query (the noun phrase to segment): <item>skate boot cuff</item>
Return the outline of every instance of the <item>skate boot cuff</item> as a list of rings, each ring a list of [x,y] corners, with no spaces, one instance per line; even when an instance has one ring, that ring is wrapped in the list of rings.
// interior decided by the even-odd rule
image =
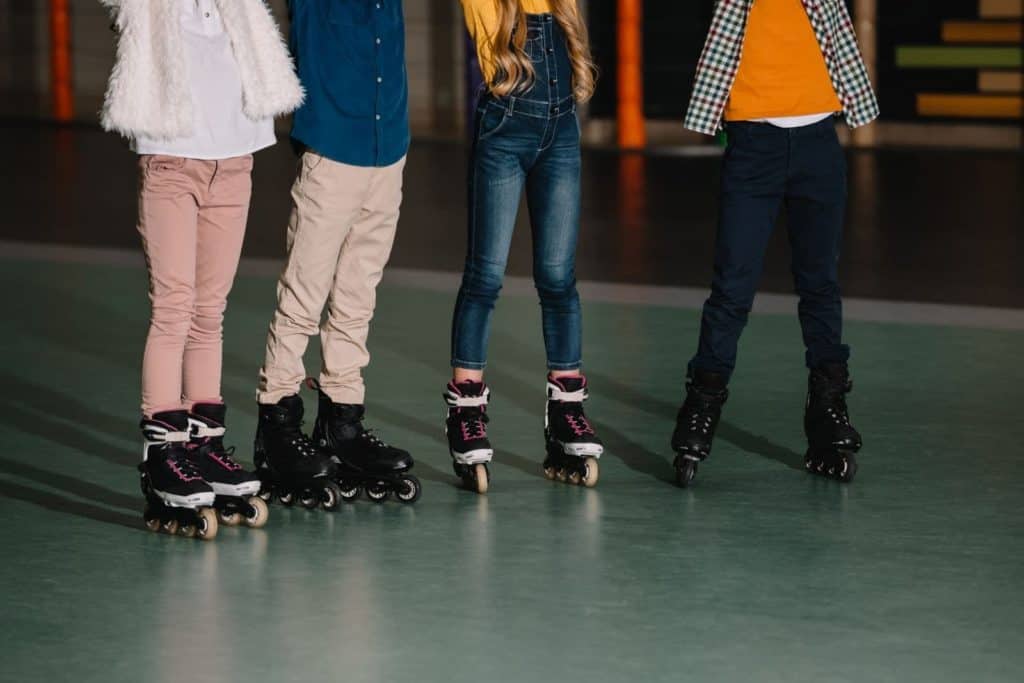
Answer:
[[[449,381],[443,398],[450,407],[462,408],[485,407],[489,404],[490,389],[484,383],[468,382],[461,382],[457,384]]]
[[[582,376],[574,377],[566,377],[554,378],[549,376],[546,387],[548,399],[553,401],[566,402],[573,402],[577,403],[586,400],[589,396],[586,378]]]

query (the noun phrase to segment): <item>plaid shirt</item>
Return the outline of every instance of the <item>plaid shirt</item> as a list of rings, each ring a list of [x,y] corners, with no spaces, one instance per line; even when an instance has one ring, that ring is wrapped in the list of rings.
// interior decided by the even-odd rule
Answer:
[[[716,0],[717,4],[709,33],[698,67],[694,88],[685,121],[686,128],[709,135],[714,135],[721,126],[723,115],[740,63],[748,16],[754,0]],[[801,0],[810,20],[826,62],[833,86],[841,102],[847,123],[854,128],[869,123],[879,115],[878,105],[860,53],[850,16],[843,0]]]

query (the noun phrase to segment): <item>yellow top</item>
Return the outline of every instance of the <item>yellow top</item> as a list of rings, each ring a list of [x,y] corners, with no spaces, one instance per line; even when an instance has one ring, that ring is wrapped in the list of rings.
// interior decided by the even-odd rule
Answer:
[[[749,15],[740,63],[725,111],[725,120],[732,121],[805,115],[841,111],[842,106],[835,92],[821,49],[801,0],[755,0]]]
[[[492,38],[497,31],[498,15],[498,0],[461,0],[468,30],[476,45],[479,62],[486,83],[492,83],[497,71],[497,66],[492,56],[491,44]],[[540,14],[552,12],[550,0],[519,0],[519,4],[523,12],[529,14]]]

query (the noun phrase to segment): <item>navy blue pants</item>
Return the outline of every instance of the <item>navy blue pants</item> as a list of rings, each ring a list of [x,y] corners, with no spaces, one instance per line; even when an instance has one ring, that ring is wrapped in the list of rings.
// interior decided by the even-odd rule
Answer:
[[[711,295],[704,304],[698,352],[689,365],[690,372],[704,370],[731,376],[735,367],[738,341],[747,321],[762,272],[767,244],[782,207],[786,208],[795,289],[799,297],[799,314],[808,367],[849,360],[849,348],[842,344],[842,305],[837,271],[846,199],[846,162],[832,120],[793,129],[784,129],[765,123],[739,122],[727,124],[729,142],[723,162],[720,217],[716,241],[714,272]]]

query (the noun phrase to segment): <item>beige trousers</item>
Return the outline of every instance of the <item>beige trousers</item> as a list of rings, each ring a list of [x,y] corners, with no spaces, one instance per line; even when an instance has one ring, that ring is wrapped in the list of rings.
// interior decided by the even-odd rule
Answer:
[[[324,391],[337,403],[362,404],[365,393],[361,372],[369,362],[367,339],[376,301],[376,290],[391,252],[401,206],[404,160],[384,168],[350,166],[327,159],[311,151],[304,152],[292,190],[293,206],[287,236],[288,258],[278,284],[277,308],[269,329],[265,359],[259,378],[258,402],[269,405],[298,392],[305,377],[303,358],[310,335],[321,334],[322,360],[319,381]]]
[[[142,368],[142,413],[147,416],[166,410],[189,408],[196,402],[220,402],[222,363],[222,325],[228,294],[235,278],[244,237],[250,201],[253,160],[251,155],[214,161],[159,155],[140,156],[139,228],[148,267],[152,311]]]

